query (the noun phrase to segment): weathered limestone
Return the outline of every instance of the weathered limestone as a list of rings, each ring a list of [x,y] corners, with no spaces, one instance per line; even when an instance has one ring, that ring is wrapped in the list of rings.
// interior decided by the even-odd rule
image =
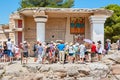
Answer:
[[[120,64],[118,65],[114,65],[111,67],[112,71],[112,74],[116,75],[120,75]]]
[[[80,64],[68,64],[41,64],[30,62],[25,66],[23,67],[19,62],[12,64],[7,64],[1,63],[0,65],[5,67],[1,69],[0,70],[0,80],[120,80],[120,65],[117,61],[116,63],[116,59],[120,57],[119,51],[115,51],[113,54],[109,54],[104,56],[102,60],[103,61],[90,63]],[[107,62],[109,59],[112,63],[107,63]],[[115,64],[112,64],[113,62]]]

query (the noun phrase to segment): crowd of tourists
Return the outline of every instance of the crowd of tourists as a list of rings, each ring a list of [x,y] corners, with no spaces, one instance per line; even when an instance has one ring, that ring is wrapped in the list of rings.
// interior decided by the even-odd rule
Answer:
[[[77,62],[82,63],[89,62],[100,61],[102,56],[102,55],[107,54],[107,51],[110,50],[110,41],[107,41],[105,45],[105,49],[103,49],[103,45],[102,45],[101,41],[98,41],[96,45],[95,42],[90,43],[83,41],[81,44],[77,42],[73,43],[73,42],[68,43],[68,42],[61,41],[55,42],[51,41],[50,43],[44,43],[46,42],[40,43],[42,42],[38,41],[34,43],[33,47],[34,57],[33,55],[34,59],[34,62],[43,64],[47,61],[49,63],[62,63],[60,64],[69,63],[79,63]],[[8,41],[3,43],[3,45],[0,45],[0,62],[8,62],[8,61],[12,63],[15,60],[21,60],[23,64],[24,63],[28,63],[28,59],[29,55],[30,54],[28,50],[30,46],[30,44],[26,41],[25,41],[18,46],[19,45],[13,45],[10,39],[8,39]]]

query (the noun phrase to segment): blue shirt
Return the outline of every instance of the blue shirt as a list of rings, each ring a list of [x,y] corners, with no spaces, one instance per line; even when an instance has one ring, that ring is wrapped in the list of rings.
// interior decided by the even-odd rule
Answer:
[[[60,50],[58,51],[64,51],[65,45],[66,44],[60,44],[56,47]]]
[[[43,48],[42,46],[38,46],[37,48],[38,50],[38,54],[42,54]]]

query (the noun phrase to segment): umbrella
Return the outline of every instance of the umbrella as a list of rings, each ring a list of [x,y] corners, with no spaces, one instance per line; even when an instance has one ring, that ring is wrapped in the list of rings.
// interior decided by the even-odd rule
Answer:
[[[84,39],[83,41],[87,42],[88,43],[92,44],[92,41],[89,39]]]

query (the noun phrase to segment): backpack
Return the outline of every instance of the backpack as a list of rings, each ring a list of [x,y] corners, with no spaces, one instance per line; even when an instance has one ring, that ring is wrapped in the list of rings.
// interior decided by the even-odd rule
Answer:
[[[34,44],[33,49],[33,51],[36,51],[36,44]]]

